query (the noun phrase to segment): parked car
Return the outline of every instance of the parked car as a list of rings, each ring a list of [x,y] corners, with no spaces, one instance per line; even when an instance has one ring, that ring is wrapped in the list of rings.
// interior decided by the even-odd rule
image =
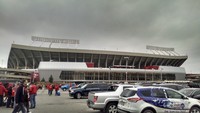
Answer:
[[[76,88],[80,88],[84,85],[86,84],[84,83],[80,83],[80,84],[73,86],[72,86],[68,89],[71,90]]]
[[[89,83],[91,84],[86,84],[80,88],[76,88],[76,89],[69,90],[69,96],[71,97],[75,97],[73,98],[79,99],[83,97],[87,97],[89,92],[92,91],[107,91],[110,85],[109,84],[97,83]]]
[[[64,92],[65,91],[70,88],[70,85],[68,84],[64,84],[66,85],[62,85],[61,88]]]
[[[138,88],[131,88],[125,89],[122,93],[119,98],[118,108],[118,112],[121,113],[167,113],[199,113],[200,111],[200,104],[199,100],[188,97],[185,95],[173,89],[164,87],[140,87]]]
[[[61,89],[64,91],[68,90],[71,86],[76,86],[76,84],[74,83],[70,84],[66,84],[61,86]]]
[[[188,82],[188,86],[191,88],[200,88],[199,84],[197,83],[190,82],[189,84]]]
[[[199,99],[200,101],[200,88],[185,88],[178,91],[189,97]]]
[[[85,85],[85,83],[81,83],[75,86],[70,87],[68,91],[69,91],[69,93],[73,90],[77,88],[80,88]]]
[[[174,89],[178,91],[179,90],[184,88],[184,86],[177,84],[165,83],[163,84],[153,84],[153,86],[160,87],[165,87]]]
[[[123,84],[114,84],[110,86],[109,91],[103,92],[90,92],[88,96],[87,104],[89,108],[91,108],[95,110],[99,110],[104,112],[107,113],[116,113],[117,111],[117,106],[119,98],[119,96],[125,88],[133,88],[134,86],[135,85]]]

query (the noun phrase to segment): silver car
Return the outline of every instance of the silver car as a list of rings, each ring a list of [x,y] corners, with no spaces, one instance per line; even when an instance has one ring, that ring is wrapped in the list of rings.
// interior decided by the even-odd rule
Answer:
[[[158,87],[141,87],[139,88],[129,88],[123,91],[119,98],[118,108],[118,112],[123,113],[200,113],[200,101],[196,99],[190,98],[182,94],[175,90],[170,88]]]

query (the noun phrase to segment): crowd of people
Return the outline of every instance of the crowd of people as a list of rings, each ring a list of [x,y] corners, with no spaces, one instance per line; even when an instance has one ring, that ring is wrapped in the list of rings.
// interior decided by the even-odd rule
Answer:
[[[36,106],[36,97],[38,88],[37,87],[35,83],[33,83],[33,82],[28,85],[24,80],[21,81],[14,84],[9,84],[11,83],[2,84],[0,81],[0,107],[4,106],[5,104],[6,108],[13,108],[13,112],[11,113],[19,113],[17,112],[22,111],[22,113],[29,113],[29,109],[34,109]],[[4,98],[6,98],[7,101],[4,101]]]
[[[40,89],[47,89],[48,91],[48,95],[50,96],[52,95],[54,90],[55,90],[55,96],[60,96],[59,87],[60,89],[60,84],[53,84],[47,83],[49,84],[43,85],[44,86],[34,83],[35,82],[28,83],[23,80],[20,81],[15,83],[15,84],[8,83],[2,84],[4,83],[0,82],[0,107],[4,106],[7,108],[13,108],[13,112],[11,113],[17,113],[20,111],[22,111],[22,113],[30,113],[29,109],[34,109],[36,106],[36,102],[37,90]]]
[[[59,84],[47,84],[46,87],[48,90],[48,95],[51,96],[53,92],[54,89],[55,91],[55,96],[59,96],[60,94],[59,90],[60,86]]]

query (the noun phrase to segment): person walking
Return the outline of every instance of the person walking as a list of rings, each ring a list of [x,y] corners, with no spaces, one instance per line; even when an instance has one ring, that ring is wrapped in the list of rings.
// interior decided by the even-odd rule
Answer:
[[[16,93],[18,88],[20,84],[20,82],[16,82],[13,88],[12,94],[13,98],[12,97],[13,101],[13,107],[17,106],[16,105],[16,100],[15,102],[16,98],[15,100],[16,96]]]
[[[55,89],[54,87],[55,91],[55,96],[58,96],[59,85],[57,84],[55,84]]]
[[[25,91],[24,95],[25,99],[24,97],[24,104],[27,110],[27,113],[30,113],[29,108],[29,96],[28,87],[26,83],[24,86],[25,88],[24,93]]]
[[[7,90],[8,92],[7,91],[7,96],[8,100],[7,98],[6,108],[10,108],[12,103],[11,104],[12,100],[12,91],[13,85],[12,84],[8,84]]]
[[[20,111],[19,110],[23,112],[21,113],[27,113],[27,111],[24,104],[25,94],[25,92],[24,81],[20,81],[20,84],[18,88],[17,89],[15,97],[16,106],[14,108],[12,113],[16,113]]]
[[[32,109],[36,107],[36,99],[35,98],[37,94],[37,86],[32,82],[29,89],[30,100],[31,106],[30,104],[30,109]]]
[[[3,84],[2,83],[1,81],[0,84],[0,107],[3,106],[3,97],[7,92],[7,91]]]
[[[53,85],[51,83],[48,88],[49,94],[49,96],[51,96],[53,91]]]
[[[15,98],[14,100],[15,96],[15,91],[16,93],[15,84],[12,89],[12,93],[11,102],[11,108],[13,108],[15,103]]]

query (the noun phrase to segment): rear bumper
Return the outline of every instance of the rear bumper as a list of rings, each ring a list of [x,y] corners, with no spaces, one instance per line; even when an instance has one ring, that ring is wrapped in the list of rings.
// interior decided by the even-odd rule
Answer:
[[[118,106],[118,112],[121,113],[140,113],[139,110],[140,109],[136,109],[132,110],[134,109],[129,109],[122,107],[119,105]]]
[[[100,110],[104,109],[105,105],[104,103],[100,104],[101,103],[95,103],[89,100],[87,100],[87,105],[88,107],[93,109],[96,110]]]

